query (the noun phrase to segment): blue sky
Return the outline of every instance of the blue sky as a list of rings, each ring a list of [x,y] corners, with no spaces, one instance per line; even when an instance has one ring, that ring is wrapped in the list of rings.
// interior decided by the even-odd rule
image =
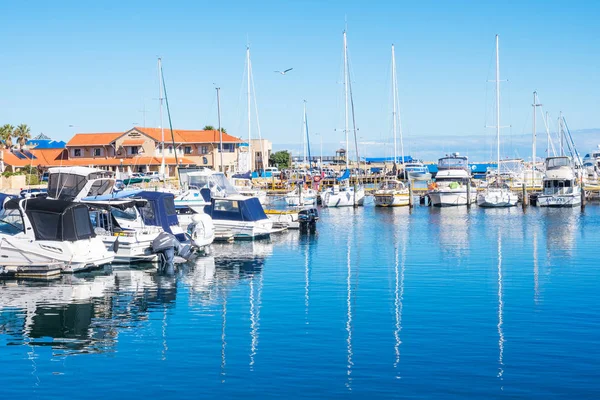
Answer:
[[[339,2],[335,1],[190,2],[110,1],[91,3],[75,1],[3,3],[0,30],[0,123],[29,123],[34,134],[43,132],[57,139],[67,139],[75,132],[122,131],[144,120],[141,111],[145,104],[147,126],[158,126],[158,82],[155,59],[162,57],[174,127],[188,130],[216,123],[215,83],[222,88],[223,125],[234,135],[246,137],[244,73],[246,41],[250,42],[262,134],[281,147],[292,147],[301,141],[302,100],[307,99],[311,131],[323,134],[325,152],[329,152],[343,142],[342,61],[342,33],[346,15],[357,125],[367,153],[374,155],[388,152],[391,133],[390,45],[395,42],[401,107],[406,148],[423,159],[454,150],[473,154],[480,158],[490,155],[495,131],[484,126],[493,123],[493,84],[485,82],[493,77],[494,34],[500,34],[501,58],[502,91],[503,124],[513,126],[502,131],[507,138],[503,154],[523,153],[526,147],[516,148],[508,143],[526,143],[531,134],[532,92],[537,90],[545,109],[554,119],[562,109],[572,130],[600,128],[598,90],[600,86],[600,30],[597,26],[600,2],[504,1]],[[295,69],[284,77],[272,71],[291,67]],[[585,146],[600,141],[587,132]],[[471,137],[467,148],[461,148],[461,136]]]

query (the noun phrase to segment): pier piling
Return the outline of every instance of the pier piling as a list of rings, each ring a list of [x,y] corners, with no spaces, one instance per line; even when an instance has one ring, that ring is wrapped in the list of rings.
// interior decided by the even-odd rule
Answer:
[[[525,183],[523,183],[522,186],[522,206],[524,210],[527,206],[527,200],[528,202],[526,187]]]
[[[581,210],[583,211],[585,209],[586,203],[586,201],[585,186],[582,182],[581,189],[581,194],[580,192],[581,198]]]
[[[467,184],[467,208],[470,208],[471,206],[471,190],[472,190],[471,186],[471,182],[469,181]]]
[[[409,206],[411,209],[414,205],[413,192],[413,186],[411,181],[409,179],[408,183],[409,195]]]

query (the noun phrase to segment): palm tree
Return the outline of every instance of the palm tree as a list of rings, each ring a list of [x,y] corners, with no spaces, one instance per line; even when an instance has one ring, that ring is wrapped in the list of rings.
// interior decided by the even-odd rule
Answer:
[[[15,130],[13,126],[9,124],[6,124],[0,127],[0,140],[2,140],[4,144],[4,148],[6,149],[10,149],[11,148],[13,143],[12,140],[13,135],[14,131]]]
[[[15,138],[16,137],[21,149],[24,147],[27,142],[31,137],[31,131],[29,127],[25,124],[21,124],[15,129],[14,134]]]
[[[207,126],[204,126],[203,130],[208,131],[212,131],[219,130],[214,127],[215,126],[209,125],[205,125]],[[225,128],[221,128],[221,130],[223,133],[227,133],[227,130]]]

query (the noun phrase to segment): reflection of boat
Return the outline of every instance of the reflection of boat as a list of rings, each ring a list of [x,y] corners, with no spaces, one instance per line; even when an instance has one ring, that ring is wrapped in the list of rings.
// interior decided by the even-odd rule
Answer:
[[[9,200],[0,214],[0,248],[5,272],[15,271],[23,271],[23,267],[37,267],[60,264],[63,271],[72,272],[98,267],[113,261],[114,253],[106,249],[101,239],[95,235],[90,219],[88,207],[82,204],[59,200],[50,200],[42,198],[18,199]]]
[[[429,186],[428,194],[431,200],[432,206],[456,206],[467,205],[468,201],[468,187],[471,183],[467,157],[459,156],[457,152],[451,155],[439,159],[438,164],[438,171],[434,183]],[[476,202],[476,190],[470,190],[470,203]]]
[[[541,207],[573,207],[581,204],[581,188],[569,157],[562,156],[560,157],[548,157],[545,162],[546,168],[546,173],[544,179],[544,186],[543,193],[537,197],[537,204]]]
[[[380,184],[377,191],[375,191],[374,200],[376,206],[386,207],[391,206],[405,206],[409,205],[409,191],[402,182],[395,180],[386,180]]]

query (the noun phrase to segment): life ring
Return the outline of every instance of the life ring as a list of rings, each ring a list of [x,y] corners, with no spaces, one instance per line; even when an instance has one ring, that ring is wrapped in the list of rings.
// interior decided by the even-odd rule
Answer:
[[[434,182],[433,182],[429,184],[428,187],[429,190],[433,190],[437,189],[437,184]]]
[[[321,181],[321,177],[320,176],[316,176],[312,179],[315,180],[313,181],[317,183]]]

